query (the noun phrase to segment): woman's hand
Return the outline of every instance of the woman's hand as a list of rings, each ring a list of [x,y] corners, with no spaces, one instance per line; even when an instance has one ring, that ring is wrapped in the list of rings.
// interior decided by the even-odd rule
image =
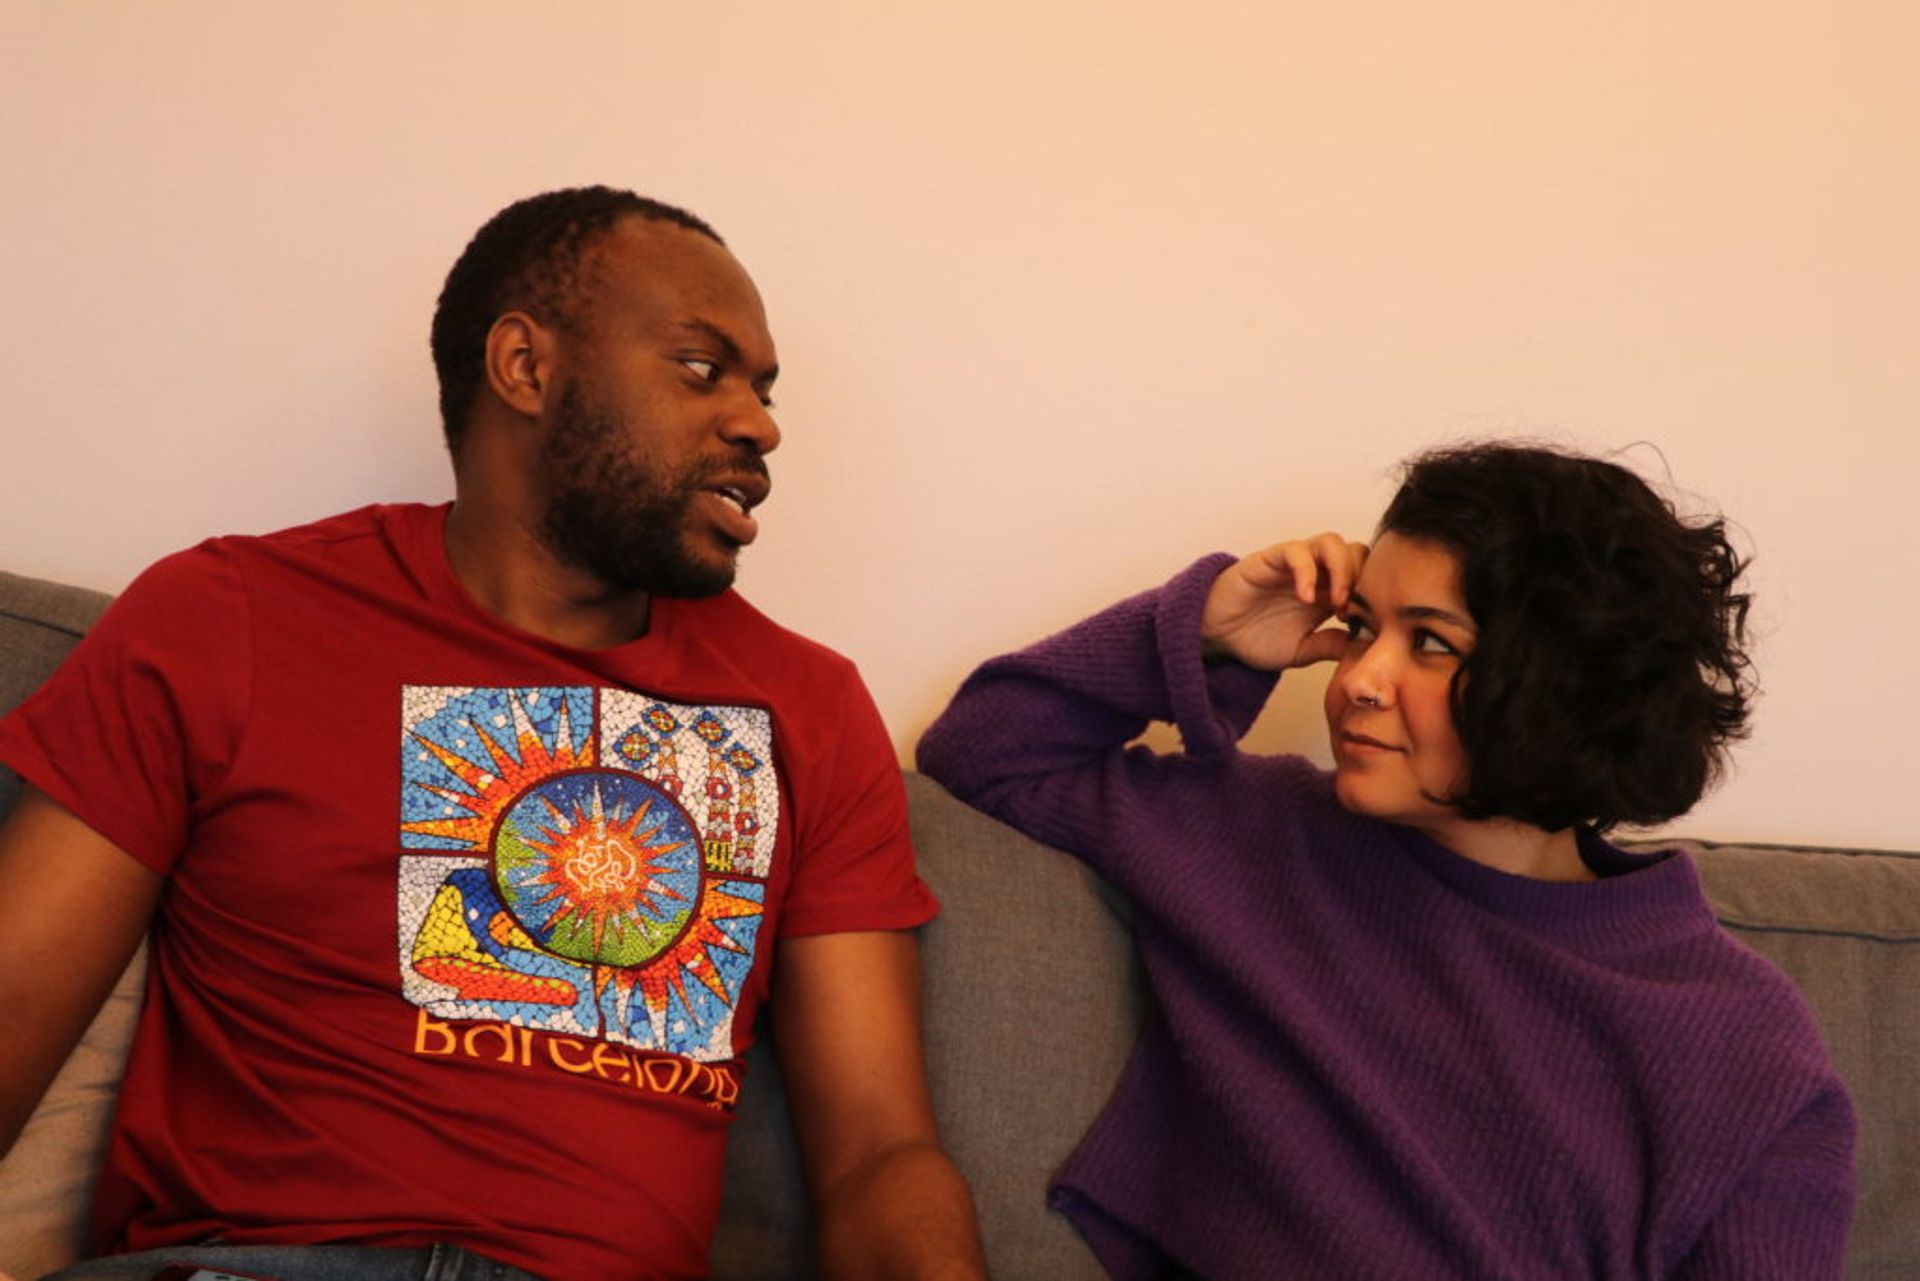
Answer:
[[[1344,632],[1317,630],[1329,617],[1346,606],[1368,551],[1366,544],[1350,542],[1331,532],[1305,539],[1280,543],[1246,556],[1221,573],[1210,589],[1202,619],[1203,651],[1210,657],[1227,656],[1256,669],[1275,671],[1339,658],[1346,640]]]

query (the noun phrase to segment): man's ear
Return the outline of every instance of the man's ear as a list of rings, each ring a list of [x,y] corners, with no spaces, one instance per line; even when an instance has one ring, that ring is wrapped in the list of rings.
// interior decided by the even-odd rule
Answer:
[[[553,384],[556,335],[523,311],[510,311],[497,318],[489,331],[484,350],[486,379],[494,394],[510,408],[528,417],[540,417]]]

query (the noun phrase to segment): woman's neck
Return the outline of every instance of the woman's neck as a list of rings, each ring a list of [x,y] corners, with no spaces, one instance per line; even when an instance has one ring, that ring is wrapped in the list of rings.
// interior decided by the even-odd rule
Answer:
[[[1422,825],[1422,831],[1457,855],[1502,872],[1532,879],[1559,882],[1591,881],[1598,878],[1581,856],[1575,827],[1552,832],[1516,820],[1499,818],[1479,820],[1455,818]]]

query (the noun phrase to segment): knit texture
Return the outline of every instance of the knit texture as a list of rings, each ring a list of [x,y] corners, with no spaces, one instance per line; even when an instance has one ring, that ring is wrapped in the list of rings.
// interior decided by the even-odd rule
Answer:
[[[1209,1278],[1837,1278],[1853,1199],[1851,1106],[1803,1000],[1784,977],[1717,927],[1686,855],[1633,856],[1584,833],[1580,852],[1601,879],[1568,885],[1507,875],[1458,856],[1418,832],[1343,811],[1327,776],[1299,758],[1245,756],[1233,747],[1271,691],[1272,676],[1200,659],[1199,619],[1208,586],[1229,560],[1217,556],[1036,646],[981,666],[920,745],[918,766],[963,799],[1086,861],[1135,903],[1137,941],[1157,1004],[1109,1105],[1060,1173],[1051,1194],[1115,1277],[1160,1277],[1173,1265]],[[1169,757],[1127,745],[1154,718],[1178,725],[1186,751]]]

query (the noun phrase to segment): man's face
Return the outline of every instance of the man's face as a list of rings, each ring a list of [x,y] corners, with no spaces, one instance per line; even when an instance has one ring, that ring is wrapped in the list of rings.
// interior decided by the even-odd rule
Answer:
[[[666,223],[629,218],[586,249],[580,274],[591,294],[579,303],[579,323],[563,340],[558,401],[550,415],[539,459],[539,483],[547,501],[540,534],[554,555],[614,588],[683,597],[711,596],[732,584],[739,550],[758,534],[751,510],[769,494],[770,482],[763,457],[780,442],[768,399],[778,368],[760,299],[746,273],[726,250],[701,234]]]

